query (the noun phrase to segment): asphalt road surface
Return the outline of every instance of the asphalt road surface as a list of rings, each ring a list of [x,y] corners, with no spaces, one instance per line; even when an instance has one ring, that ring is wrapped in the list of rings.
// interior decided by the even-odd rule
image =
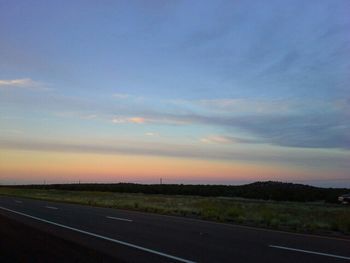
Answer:
[[[350,239],[344,238],[335,238],[289,233],[190,219],[137,212],[35,200],[11,197],[0,197],[0,262],[155,262],[246,262],[319,262],[350,262]]]

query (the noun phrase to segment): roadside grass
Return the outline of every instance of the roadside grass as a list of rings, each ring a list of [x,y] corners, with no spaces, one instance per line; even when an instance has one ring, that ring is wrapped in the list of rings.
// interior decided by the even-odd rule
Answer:
[[[72,203],[95,206],[123,209],[155,213],[169,215],[181,216],[227,223],[232,223],[294,232],[333,235],[350,235],[350,207],[332,204],[326,204],[321,202],[315,203],[282,202],[272,201],[252,200],[237,198],[206,197],[194,196],[155,195],[145,194],[133,194],[109,192],[70,191],[56,190],[24,189],[19,189],[4,187],[0,187],[0,195],[23,197],[44,200]]]

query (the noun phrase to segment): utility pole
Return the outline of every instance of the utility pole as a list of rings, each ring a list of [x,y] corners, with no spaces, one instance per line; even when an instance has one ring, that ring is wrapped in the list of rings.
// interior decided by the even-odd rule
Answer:
[[[160,178],[160,185],[162,185],[162,178]]]

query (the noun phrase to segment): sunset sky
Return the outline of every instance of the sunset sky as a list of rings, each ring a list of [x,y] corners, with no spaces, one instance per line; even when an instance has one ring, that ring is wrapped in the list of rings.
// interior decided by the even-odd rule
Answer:
[[[304,183],[323,186],[350,187],[350,0],[224,1],[94,1],[0,0],[0,184],[76,182],[121,182],[158,183],[161,177],[165,183],[241,184],[261,180],[273,180]]]

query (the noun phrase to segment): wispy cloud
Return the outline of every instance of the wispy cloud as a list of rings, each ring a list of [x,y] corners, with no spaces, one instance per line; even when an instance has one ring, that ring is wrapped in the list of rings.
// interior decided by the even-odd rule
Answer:
[[[305,148],[333,148],[350,149],[350,118],[349,114],[350,100],[345,98],[341,100],[300,100],[252,99],[236,99],[224,99],[184,101],[174,109],[167,113],[156,107],[150,111],[148,105],[143,105],[144,109],[140,108],[136,112],[136,116],[129,115],[113,118],[112,122],[118,124],[129,123],[155,125],[203,125],[219,128],[226,136],[210,136],[202,138],[201,142],[212,143],[263,143],[282,146]],[[244,134],[243,138],[236,134]]]
[[[145,135],[148,136],[155,137],[153,136],[158,136],[159,134],[155,132],[146,132]]]
[[[228,148],[213,148],[205,144],[197,145],[182,145],[178,144],[154,142],[150,143],[144,142],[140,142],[114,141],[108,144],[95,142],[97,143],[76,143],[57,141],[38,140],[28,139],[9,139],[0,138],[0,147],[3,149],[10,149],[36,151],[51,152],[67,152],[89,154],[117,154],[144,155],[201,159],[229,161],[236,161],[280,163],[317,165],[320,167],[328,167],[329,163],[338,167],[349,168],[349,153],[340,151],[328,153],[323,151],[315,151],[311,149],[306,152],[297,148],[291,149],[287,152],[283,150],[277,149],[267,151],[259,149],[247,150]]]
[[[130,95],[129,94],[121,93],[115,93],[111,96],[114,98],[119,99],[125,99],[130,98]]]
[[[0,88],[21,88],[25,89],[42,90],[49,90],[51,89],[47,87],[48,85],[42,82],[31,80],[33,79],[27,78],[23,78],[21,79],[16,79],[0,80]]]
[[[213,143],[224,144],[243,143],[259,143],[259,141],[255,139],[251,139],[241,138],[230,136],[216,135],[212,135],[210,136],[204,137],[199,140],[203,143]]]
[[[308,148],[335,148],[350,149],[350,135],[349,100],[344,99],[333,101],[312,101],[302,100],[289,102],[270,100],[261,101],[237,100],[210,100],[200,101],[199,104],[205,104],[205,110],[200,109],[195,113],[176,114],[162,113],[158,111],[141,114],[136,118],[127,118],[127,122],[150,124],[203,125],[215,127],[222,129],[228,135],[224,136],[213,136],[206,138],[202,138],[202,142],[221,143],[263,143],[282,146]],[[225,114],[217,111],[217,107],[224,107]],[[246,134],[249,139],[242,138],[236,134]],[[118,123],[124,123],[119,120]],[[199,102],[192,102],[195,104]]]
[[[130,117],[132,118],[128,118],[128,121],[132,123],[141,124],[145,123],[148,121],[144,118],[140,117]]]
[[[115,117],[112,119],[112,123],[117,124],[131,123],[138,124],[143,124],[150,121],[145,118],[141,117]]]
[[[213,111],[218,111],[234,113],[269,113],[273,112],[284,113],[293,111],[298,110],[302,107],[305,107],[304,103],[295,100],[279,99],[257,99],[251,98],[247,99],[241,98],[222,98],[220,99],[205,99],[192,102],[195,104],[206,109],[209,109]]]
[[[255,138],[260,142],[275,145],[291,147],[312,148],[333,148],[350,149],[350,121],[346,114],[339,111],[331,112],[321,112],[307,112],[303,114],[288,114],[284,115],[272,114],[266,114],[264,115],[258,114],[246,116],[222,117],[218,116],[207,117],[193,116],[195,121],[202,124],[219,126],[226,129],[226,132],[232,132],[233,136],[237,130]]]
[[[115,124],[164,125],[189,126],[203,125],[216,129],[215,134],[226,134],[225,140],[238,143],[263,143],[281,146],[304,148],[333,148],[350,149],[350,99],[346,97],[342,99],[317,100],[301,99],[248,99],[232,98],[189,100],[172,103],[167,100],[159,101],[148,99],[142,103],[126,100],[123,105],[99,100],[84,100],[80,98],[67,98],[53,94],[45,97],[38,93],[33,96],[26,94],[14,94],[10,93],[0,97],[0,104],[21,107],[25,110],[29,108],[47,112],[54,111],[54,115],[60,109],[73,112],[72,118],[77,117],[88,120],[96,119]],[[209,141],[218,143],[224,139],[203,138]],[[244,141],[244,138],[252,138],[254,141]]]
[[[88,115],[82,116],[83,119],[90,120],[95,119],[99,116],[96,114],[90,114]]]
[[[155,112],[147,112],[149,113],[145,113],[141,116],[133,117],[128,117],[124,116],[120,117],[113,117],[112,119],[112,123],[117,124],[124,124],[128,123],[141,124],[150,124],[171,125],[188,125],[192,123],[191,117],[183,116],[179,116],[170,114],[166,114]]]

